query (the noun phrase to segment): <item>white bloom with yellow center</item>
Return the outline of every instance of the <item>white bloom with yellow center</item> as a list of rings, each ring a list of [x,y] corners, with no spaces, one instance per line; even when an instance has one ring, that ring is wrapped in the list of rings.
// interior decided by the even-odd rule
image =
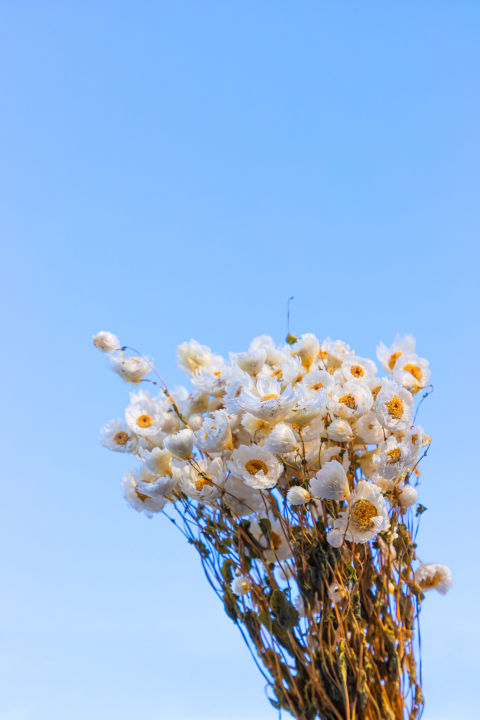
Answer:
[[[318,393],[323,392],[330,397],[332,391],[335,386],[335,378],[326,370],[317,370],[306,374],[302,377],[302,385],[307,389]]]
[[[393,382],[394,382],[410,392],[412,395],[416,395],[420,391],[422,386],[420,384],[415,378],[415,377],[408,372],[404,371],[393,372],[392,378]]]
[[[160,476],[172,475],[171,460],[172,462],[172,454],[167,450],[156,447],[151,450],[140,449],[139,453],[141,460],[144,462],[145,466],[152,474]]]
[[[386,378],[380,378],[376,377],[369,381],[368,385],[373,397],[374,403],[376,402],[378,394],[384,385],[389,383],[391,381]]]
[[[296,428],[300,428],[311,424],[313,420],[319,416],[326,408],[328,401],[325,391],[317,392],[313,390],[306,389],[304,385],[298,385],[299,397],[295,405],[285,419],[286,422],[291,424]]]
[[[293,356],[299,357],[304,368],[308,371],[313,363],[317,358],[320,347],[320,343],[313,333],[308,333],[300,336],[300,338],[291,346],[290,351]]]
[[[322,445],[322,451],[320,457],[320,464],[323,468],[325,464],[334,460],[341,464],[346,472],[347,472],[350,466],[350,453],[337,445],[325,444]]]
[[[223,399],[223,403],[225,408],[228,413],[237,413],[241,411],[238,401],[244,386],[254,386],[252,379],[248,374],[249,373],[241,372],[233,375],[225,388],[225,393]]]
[[[312,495],[317,498],[335,500],[345,500],[350,496],[350,492],[346,473],[342,465],[335,460],[328,462],[316,473],[315,477],[310,480],[309,489]]]
[[[347,356],[344,360],[341,369],[345,380],[351,382],[362,382],[366,384],[375,377],[377,371],[377,367],[373,361],[353,355],[355,356]]]
[[[375,409],[376,416],[380,424],[385,428],[393,432],[405,430],[411,426],[413,417],[414,401],[411,393],[395,383],[391,382],[384,385],[378,394]]]
[[[312,497],[311,493],[303,487],[299,486],[291,486],[287,493],[287,500],[293,505],[297,506],[302,505],[310,501]]]
[[[194,434],[190,429],[186,428],[164,439],[164,447],[176,458],[182,460],[189,460],[192,454],[194,439]]]
[[[232,449],[232,435],[230,427],[228,415],[224,410],[219,410],[204,418],[201,428],[195,434],[195,444],[199,449],[209,453],[220,453],[224,450],[228,449]]]
[[[279,383],[283,391],[290,383],[295,383],[304,372],[301,361],[299,357],[294,357],[285,353],[281,353],[278,358],[276,358],[280,361],[273,365],[265,365],[260,374],[259,377],[268,380],[272,378],[276,379]]]
[[[282,472],[282,465],[274,455],[267,449],[258,445],[248,446],[242,445],[233,452],[231,460],[228,461],[229,470],[238,477],[242,478],[249,486],[259,490],[265,490],[275,486]]]
[[[150,400],[140,400],[132,404],[126,409],[125,414],[126,422],[131,431],[140,436],[147,437],[153,436],[161,432],[165,419],[165,413],[162,406],[157,403]]]
[[[177,468],[173,468],[173,471],[168,475],[160,476],[151,472],[144,465],[138,474],[136,479],[137,483],[137,492],[149,497],[161,503],[165,500],[173,501],[172,494],[173,490],[179,485],[181,475],[181,471]]]
[[[263,557],[267,563],[272,563],[288,559],[293,556],[292,548],[289,541],[288,530],[288,526],[276,519],[270,514],[267,519],[270,521],[270,540],[266,538],[259,523],[259,519],[255,518],[251,520],[249,530],[252,535],[259,543],[263,549]]]
[[[260,491],[254,489],[248,485],[240,478],[233,474],[229,474],[224,485],[224,492],[221,497],[231,510],[235,517],[244,517],[256,513],[265,512],[265,501]]]
[[[118,452],[133,452],[136,448],[138,440],[137,436],[120,420],[112,420],[103,427],[101,431],[100,441],[103,446],[111,450]]]
[[[257,441],[262,438],[265,438],[269,436],[272,430],[272,426],[268,423],[249,413],[245,412],[242,416],[240,423],[243,428]]]
[[[415,451],[419,453],[421,449],[427,445],[431,442],[431,438],[425,432],[422,426],[416,425],[410,429],[404,438],[403,442],[411,446]]]
[[[265,443],[266,449],[273,453],[281,454],[290,452],[298,448],[298,442],[292,429],[291,426],[285,423],[278,423],[269,435]]]
[[[121,481],[124,497],[132,508],[139,512],[143,512],[149,519],[156,513],[161,512],[167,501],[166,497],[159,501],[155,500],[139,491],[138,487],[139,473],[133,469],[124,474]]]
[[[273,425],[283,420],[301,397],[301,390],[297,387],[294,391],[290,385],[282,392],[280,385],[277,380],[272,378],[268,381],[260,377],[255,385],[244,386],[239,397],[238,403],[240,408],[265,421]]]
[[[423,591],[436,590],[444,596],[453,585],[453,582],[451,576],[451,572],[447,566],[434,563],[430,563],[428,564],[421,564],[420,568],[415,573],[414,578],[416,582]]]
[[[374,411],[370,411],[356,422],[354,426],[357,432],[359,439],[368,444],[378,444],[384,440],[385,431],[380,424],[377,419]]]
[[[331,423],[330,423],[326,429],[327,435],[330,440],[338,442],[347,442],[353,438],[353,432],[351,427],[348,421],[342,418],[337,418]]]
[[[191,341],[185,342],[177,347],[177,366],[190,376],[193,376],[197,370],[201,370],[209,365],[213,361],[214,357],[211,351],[207,346],[201,345],[196,341],[192,339]]]
[[[425,359],[418,357],[415,353],[401,355],[397,360],[394,367],[394,374],[401,373],[399,372],[408,373],[416,382],[420,388],[426,387],[429,382],[431,374],[429,367],[429,362]]]
[[[120,350],[120,343],[117,337],[113,333],[106,331],[102,331],[93,336],[93,342],[96,347],[102,351],[106,353],[111,353]]]
[[[345,419],[351,420],[359,418],[370,410],[373,405],[373,399],[372,394],[369,388],[365,383],[360,381],[356,382],[345,382],[340,385],[336,385],[332,391],[330,400],[328,404],[328,409],[336,415]]]
[[[395,437],[391,436],[380,446],[380,453],[373,456],[373,460],[377,473],[387,480],[393,480],[402,476],[414,465],[418,458],[418,453],[414,450],[413,446],[403,442],[399,443]]]
[[[326,366],[336,368],[341,367],[346,357],[355,355],[354,350],[350,350],[350,346],[340,340],[333,341],[328,337],[322,342],[320,353],[320,358],[325,362]]]
[[[414,353],[416,342],[412,335],[407,335],[401,336],[397,334],[392,345],[388,348],[383,342],[380,342],[376,350],[377,357],[385,371],[390,374],[392,374],[398,359],[403,355]]]
[[[234,365],[228,365],[223,362],[214,363],[207,368],[197,370],[191,380],[192,384],[201,392],[216,397],[220,397],[224,395],[226,386],[230,380],[235,371]]]
[[[236,576],[230,584],[231,590],[235,595],[240,596],[246,594],[250,592],[252,587],[250,580],[248,578],[241,576]]]
[[[138,357],[131,357],[120,351],[115,354],[109,354],[109,360],[111,369],[125,381],[133,384],[137,384],[147,375],[153,370],[153,359]]]
[[[263,347],[258,349],[234,354],[230,355],[233,362],[234,361],[242,371],[246,372],[251,376],[256,377],[263,367],[267,357],[267,352]]]
[[[224,487],[226,480],[226,471],[224,461],[220,458],[216,458],[212,460],[202,459],[197,461],[194,467],[188,464],[182,466],[180,485],[181,490],[188,496],[202,503],[211,503],[219,497]]]
[[[389,527],[389,522],[387,506],[380,489],[377,485],[361,480],[357,484],[351,496],[349,510],[342,512],[334,522],[334,528],[344,532],[347,540],[362,544],[366,542]]]

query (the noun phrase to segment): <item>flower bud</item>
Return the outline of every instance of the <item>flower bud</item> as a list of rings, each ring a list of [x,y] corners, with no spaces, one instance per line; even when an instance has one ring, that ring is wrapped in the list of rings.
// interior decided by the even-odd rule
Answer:
[[[251,588],[251,584],[248,578],[240,576],[235,577],[230,586],[233,593],[239,596],[250,592]]]
[[[306,503],[310,501],[311,495],[309,491],[299,486],[294,486],[289,489],[287,496],[287,500],[293,505],[301,505]]]
[[[353,432],[351,427],[348,421],[341,418],[337,418],[328,426],[327,430],[327,434],[330,439],[339,442],[345,442],[353,438]]]
[[[327,534],[327,542],[333,547],[338,548],[342,546],[344,539],[344,535],[341,530],[337,529],[331,529]]]
[[[93,342],[95,346],[103,352],[110,353],[120,349],[120,343],[118,339],[114,334],[107,331],[102,331],[93,336]]]
[[[398,499],[402,507],[406,508],[410,507],[416,503],[418,499],[418,494],[417,489],[410,485],[404,485],[401,489]]]

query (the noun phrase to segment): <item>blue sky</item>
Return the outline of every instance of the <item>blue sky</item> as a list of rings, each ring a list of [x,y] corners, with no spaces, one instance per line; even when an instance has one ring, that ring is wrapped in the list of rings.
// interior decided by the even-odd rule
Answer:
[[[175,346],[193,337],[220,353],[246,349],[252,337],[265,332],[282,342],[286,332],[286,301],[292,294],[291,330],[344,339],[362,356],[373,357],[378,340],[390,343],[397,330],[417,336],[419,354],[431,360],[434,393],[422,406],[421,420],[434,441],[423,470],[420,500],[426,507],[419,538],[421,558],[450,565],[456,586],[445,598],[430,593],[423,606],[422,627],[426,720],[475,720],[479,701],[477,536],[478,532],[478,323],[480,88],[480,8],[477,2],[225,1],[0,2],[0,204],[3,371],[0,638],[0,720],[274,720],[277,716],[264,696],[262,678],[205,580],[195,552],[163,518],[148,520],[129,509],[120,495],[120,478],[130,461],[100,447],[99,428],[123,413],[129,389],[105,367],[104,358],[91,346],[91,334],[105,328],[118,334],[123,342],[151,354],[171,387],[184,380],[175,365]]]

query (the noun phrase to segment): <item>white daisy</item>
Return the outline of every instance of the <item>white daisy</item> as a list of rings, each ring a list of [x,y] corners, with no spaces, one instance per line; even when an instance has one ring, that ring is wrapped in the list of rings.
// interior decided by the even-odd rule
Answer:
[[[408,429],[412,422],[414,405],[414,401],[410,392],[393,382],[384,385],[378,394],[375,409],[376,417],[381,425],[392,432],[404,430]]]
[[[267,352],[264,348],[233,354],[231,356],[231,360],[235,362],[241,370],[246,372],[253,377],[257,376],[262,369],[266,360]]]
[[[380,342],[377,348],[376,352],[378,360],[380,361],[385,371],[391,374],[393,371],[398,358],[405,354],[415,353],[416,340],[410,335],[405,335],[402,337],[398,334],[397,334],[391,347],[387,348],[383,342]]]
[[[141,400],[132,404],[126,409],[125,414],[126,422],[131,431],[140,436],[149,437],[155,435],[161,431],[165,420],[165,414],[162,406],[150,400]]]
[[[453,585],[451,576],[451,572],[447,566],[434,563],[430,563],[428,564],[422,564],[419,569],[415,572],[414,579],[423,591],[436,590],[444,596]]]
[[[159,476],[150,472],[144,465],[136,478],[137,485],[136,489],[139,494],[150,497],[161,504],[165,499],[172,500],[171,494],[178,485],[181,477],[181,472],[179,468],[174,468],[171,474],[164,476]]]
[[[330,395],[335,385],[335,380],[331,374],[326,370],[318,370],[305,374],[302,379],[302,384],[309,390],[317,392],[325,392],[326,395]]]
[[[290,385],[282,392],[278,382],[275,378],[268,381],[260,377],[255,385],[244,386],[238,400],[240,408],[265,421],[273,425],[283,420],[298,401],[301,395],[301,391],[297,387],[294,391]]]
[[[327,396],[323,391],[319,392],[307,389],[302,385],[298,385],[299,395],[297,402],[285,419],[286,422],[291,424],[295,427],[303,427],[311,424],[313,420],[319,416],[326,408],[328,400]]]
[[[189,375],[193,376],[197,370],[201,370],[209,365],[212,361],[214,357],[211,351],[207,346],[200,345],[197,341],[193,340],[179,345],[177,349],[177,366]]]
[[[399,443],[394,436],[390,436],[380,448],[380,454],[373,456],[373,460],[377,473],[388,480],[393,480],[405,474],[409,468],[413,466],[418,458],[418,454],[411,445],[403,442]]]
[[[138,485],[139,473],[134,470],[130,470],[123,475],[121,483],[125,498],[131,507],[139,512],[143,512],[149,519],[156,513],[161,512],[167,501],[165,498],[160,501],[154,500],[148,496],[141,493],[138,489]]]
[[[421,384],[417,381],[413,375],[406,371],[401,371],[393,372],[392,378],[393,382],[394,382],[410,392],[412,395],[416,395],[422,388]]]
[[[299,357],[304,368],[308,371],[315,360],[318,356],[320,345],[319,340],[311,333],[300,335],[300,338],[291,346],[290,351],[293,356]]]
[[[351,427],[348,421],[342,418],[337,418],[330,423],[326,429],[327,435],[329,439],[338,442],[346,442],[353,438],[353,432]]]
[[[309,489],[313,496],[321,499],[344,500],[348,498],[350,493],[346,472],[341,464],[335,460],[328,462],[316,473],[315,477],[310,480]]]
[[[226,449],[232,449],[232,436],[227,413],[221,409],[204,418],[202,426],[195,434],[195,443],[198,448],[208,453],[219,453]]]
[[[425,432],[422,426],[418,425],[411,428],[408,432],[404,438],[403,442],[411,446],[419,453],[420,450],[431,442],[431,438]]]
[[[268,380],[275,378],[279,383],[283,391],[290,383],[294,384],[302,374],[303,370],[301,361],[299,357],[294,357],[288,354],[284,353],[278,356],[278,362],[273,365],[265,365],[258,377]]]
[[[194,438],[193,432],[190,429],[186,428],[164,439],[164,444],[165,448],[170,451],[173,456],[181,460],[187,460],[191,457],[193,448]]]
[[[427,386],[429,382],[431,373],[429,366],[429,362],[425,359],[418,357],[415,353],[401,355],[397,360],[394,367],[394,373],[402,372],[406,372],[410,374],[421,388]]]
[[[102,331],[93,336],[93,342],[96,347],[105,353],[109,353],[120,350],[120,343],[118,339],[114,334],[107,331]]]
[[[354,426],[358,434],[359,439],[368,444],[378,444],[384,440],[384,430],[377,419],[374,411],[370,411],[356,422]]]
[[[337,385],[333,388],[328,406],[329,410],[336,415],[345,419],[356,419],[367,413],[373,407],[373,398],[370,390],[365,383],[359,381],[357,382],[346,382],[341,385]]]
[[[346,381],[353,382],[361,381],[367,384],[374,378],[377,372],[377,367],[373,361],[359,357],[355,355],[353,356],[349,356],[344,359],[341,369]]]
[[[271,452],[281,454],[290,452],[298,447],[298,442],[292,429],[287,423],[279,423],[270,433],[265,443],[265,447]]]
[[[226,471],[224,461],[220,458],[216,458],[212,460],[202,459],[197,461],[195,467],[188,465],[183,465],[180,483],[181,490],[188,496],[202,503],[211,503],[220,496],[226,481]]]
[[[172,470],[171,465],[172,455],[168,450],[164,450],[156,447],[151,450],[147,450],[141,449],[139,452],[140,457],[144,463],[146,468],[153,474],[160,476],[172,475]]]
[[[138,440],[137,436],[120,420],[112,420],[104,426],[101,431],[100,441],[103,446],[111,450],[118,452],[133,452],[136,448]]]
[[[272,426],[268,423],[251,414],[246,412],[243,415],[240,422],[241,425],[256,441],[262,438],[269,436],[272,430]]]
[[[153,359],[138,357],[131,357],[120,351],[116,351],[118,353],[109,355],[109,360],[112,371],[119,375],[124,381],[134,384],[138,383],[153,370]]]
[[[224,490],[223,499],[230,509],[235,517],[244,517],[255,513],[264,512],[266,508],[265,501],[260,491],[254,489],[248,485],[240,478],[230,473],[224,485]]]
[[[191,379],[192,384],[201,392],[216,397],[220,397],[224,395],[226,386],[230,380],[235,371],[234,365],[227,365],[222,362],[217,363],[213,363],[207,368],[196,370],[194,375]]]
[[[378,395],[378,394],[384,385],[389,383],[391,381],[386,378],[380,378],[376,377],[369,381],[368,385],[375,403]]]
[[[275,486],[282,472],[282,465],[272,453],[265,448],[257,445],[249,446],[242,445],[241,447],[233,451],[232,458],[228,462],[229,470],[238,477],[242,478],[249,486],[259,490],[263,490],[271,488]]]
[[[341,367],[345,358],[354,355],[354,351],[350,350],[350,346],[340,340],[333,341],[329,338],[326,338],[321,345],[320,358],[325,361],[327,366],[335,368]]]
[[[389,522],[387,506],[380,489],[377,485],[361,480],[356,486],[351,496],[350,506],[349,510],[342,512],[334,522],[334,528],[343,531],[347,540],[362,544],[366,542],[389,527]]]

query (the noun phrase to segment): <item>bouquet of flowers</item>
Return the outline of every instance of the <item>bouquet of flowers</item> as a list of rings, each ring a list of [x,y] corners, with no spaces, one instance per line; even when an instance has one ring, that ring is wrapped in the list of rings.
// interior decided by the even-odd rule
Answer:
[[[389,349],[381,342],[376,350],[381,372],[372,360],[360,357],[343,341],[319,340],[312,334],[289,336],[280,347],[267,335],[255,338],[246,352],[231,353],[228,361],[192,339],[177,348],[177,362],[193,386],[168,389],[151,359],[121,344],[111,332],[95,334],[94,345],[107,354],[111,369],[133,387],[124,419],[112,420],[101,431],[101,443],[110,450],[135,455],[141,464],[125,473],[121,482],[127,503],[148,517],[161,513],[174,522],[199,554],[207,578],[241,632],[269,686],[271,703],[302,720],[397,720],[418,717],[423,708],[416,625],[425,590],[446,593],[453,583],[447,566],[419,561],[415,536],[424,507],[418,503],[419,462],[427,453],[431,439],[416,421],[415,399],[427,397],[430,377],[429,362],[415,354],[415,341],[410,335],[397,336]]]

